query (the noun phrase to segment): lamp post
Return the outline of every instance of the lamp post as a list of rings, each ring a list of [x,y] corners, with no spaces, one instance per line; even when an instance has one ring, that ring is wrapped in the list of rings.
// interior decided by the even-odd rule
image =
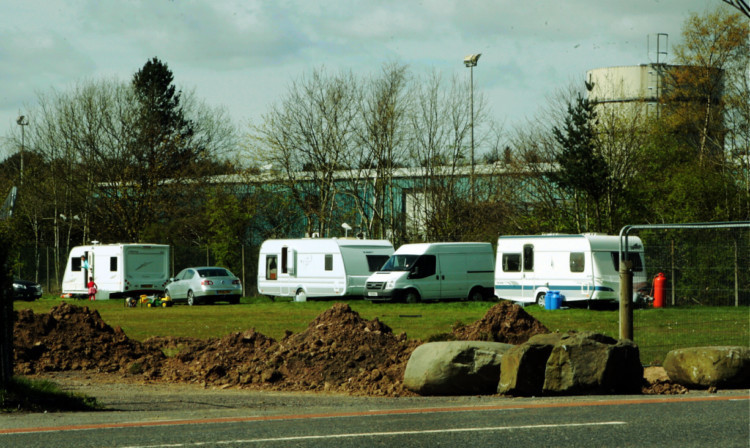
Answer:
[[[474,145],[474,100],[473,77],[473,68],[476,66],[481,53],[477,54],[470,54],[464,58],[464,63],[467,68],[470,68],[470,88],[471,110],[471,120],[470,124],[471,132],[471,162],[470,185],[471,202],[474,203],[474,196],[475,192],[474,183],[475,168]]]
[[[17,125],[21,126],[22,134],[22,139],[20,153],[20,179],[19,186],[22,187],[23,185],[24,160],[24,156],[25,134],[24,128],[29,124],[28,118],[23,115],[20,115],[17,120]]]

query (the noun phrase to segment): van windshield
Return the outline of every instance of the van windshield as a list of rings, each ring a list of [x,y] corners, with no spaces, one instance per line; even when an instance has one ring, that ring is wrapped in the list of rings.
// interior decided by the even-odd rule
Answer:
[[[398,254],[400,255],[392,255],[379,271],[409,271],[413,266],[419,255],[404,255]]]

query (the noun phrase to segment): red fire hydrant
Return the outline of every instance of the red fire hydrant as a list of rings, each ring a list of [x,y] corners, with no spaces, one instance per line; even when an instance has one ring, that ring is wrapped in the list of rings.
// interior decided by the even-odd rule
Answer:
[[[659,308],[664,307],[665,301],[665,288],[666,278],[664,274],[660,272],[655,277],[653,281],[653,299],[654,297],[653,306],[655,308]]]

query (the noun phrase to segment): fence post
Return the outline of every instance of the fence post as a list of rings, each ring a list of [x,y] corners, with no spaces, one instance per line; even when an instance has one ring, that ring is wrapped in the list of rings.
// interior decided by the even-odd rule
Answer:
[[[628,259],[624,260],[620,260],[620,267],[619,271],[620,279],[619,304],[619,320],[620,324],[619,331],[619,338],[633,340],[633,305],[632,301],[633,293],[633,283],[632,262]]]

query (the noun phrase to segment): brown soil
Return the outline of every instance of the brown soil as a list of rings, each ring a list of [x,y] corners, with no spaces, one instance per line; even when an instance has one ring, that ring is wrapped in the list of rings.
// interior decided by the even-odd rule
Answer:
[[[489,341],[516,344],[521,344],[527,341],[532,335],[550,332],[544,325],[530,315],[520,306],[507,301],[501,301],[490,309],[483,318],[470,325],[453,329],[453,335],[460,340],[466,340]]]
[[[129,339],[121,329],[107,325],[96,310],[63,303],[44,314],[35,314],[29,310],[18,311],[14,332],[15,354],[15,373],[29,376],[51,372],[109,373],[120,376],[123,382],[138,381],[199,384],[208,387],[232,387],[268,390],[303,391],[327,391],[358,395],[383,396],[401,396],[414,395],[403,388],[402,379],[406,364],[412,352],[422,341],[407,339],[406,334],[395,335],[390,328],[376,319],[364,320],[346,304],[337,303],[314,319],[305,331],[297,334],[288,333],[280,342],[265,336],[252,329],[206,340],[190,338],[154,337],[142,342]],[[454,329],[453,337],[463,340],[487,340],[517,344],[524,342],[533,334],[546,333],[547,329],[520,307],[509,302],[501,302],[491,308],[482,319],[468,326]],[[675,393],[657,391],[655,386],[643,393]],[[167,358],[165,352],[177,354]]]

